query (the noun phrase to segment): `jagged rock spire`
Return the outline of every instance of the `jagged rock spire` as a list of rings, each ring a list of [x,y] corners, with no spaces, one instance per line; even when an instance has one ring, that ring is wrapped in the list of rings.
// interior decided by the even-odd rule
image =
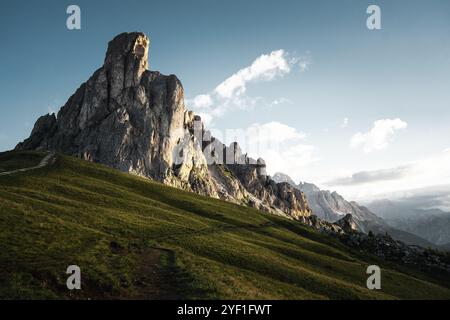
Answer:
[[[145,34],[137,32],[131,33],[122,33],[109,42],[104,64],[104,68],[109,76],[111,89],[111,96],[116,97],[125,88],[139,86],[143,74],[148,68],[148,55],[150,40]]]

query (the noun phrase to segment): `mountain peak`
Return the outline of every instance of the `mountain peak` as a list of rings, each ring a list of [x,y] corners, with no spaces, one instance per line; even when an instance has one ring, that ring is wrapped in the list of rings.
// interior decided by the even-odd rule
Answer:
[[[142,75],[148,68],[148,55],[150,40],[144,33],[136,32],[130,33],[122,33],[109,42],[104,63],[104,67],[106,71],[113,75],[111,84],[112,88],[112,95],[116,96],[122,89],[139,85]]]
[[[124,57],[128,57],[139,60],[143,62],[148,63],[148,52],[150,41],[147,35],[143,33],[139,32],[133,32],[129,33],[125,32],[120,34],[115,37],[108,43],[108,47],[105,58],[105,65],[117,62],[120,59]]]
[[[104,64],[74,93],[58,113],[58,118],[49,115],[38,119],[30,137],[17,145],[16,150],[47,150],[76,156],[89,161],[101,163],[126,172],[150,178],[172,186],[204,195],[220,198],[297,219],[303,216],[309,216],[311,212],[303,193],[289,185],[278,185],[266,175],[266,165],[263,159],[254,160],[241,150],[237,143],[232,143],[229,148],[213,137],[208,140],[204,138],[211,135],[204,127],[200,118],[185,108],[183,87],[175,75],[166,76],[156,71],[147,70],[150,39],[142,32],[121,33],[109,42]],[[235,160],[231,164],[220,161],[215,157]]]
[[[296,184],[291,177],[286,174],[279,172],[278,172],[273,175],[272,179],[278,183],[286,182],[287,183],[295,187],[296,185]]]

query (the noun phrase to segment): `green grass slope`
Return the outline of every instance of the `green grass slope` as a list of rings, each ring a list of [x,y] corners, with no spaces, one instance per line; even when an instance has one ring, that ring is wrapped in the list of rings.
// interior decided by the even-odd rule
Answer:
[[[25,151],[19,153],[20,156],[18,156],[18,153],[13,151],[6,152],[0,153],[0,173],[13,170],[22,168],[29,167],[37,166],[42,159],[42,155],[38,153]]]
[[[28,172],[0,177],[0,299],[64,298],[77,299],[95,298],[148,299],[208,298],[233,299],[450,299],[449,281],[398,267],[352,251],[334,239],[318,233],[296,222],[248,208],[182,191],[105,167],[70,157],[59,155],[52,166]],[[373,291],[366,288],[366,267],[372,263],[382,267],[382,289]],[[69,291],[66,287],[66,267],[74,264],[80,266],[82,275],[82,290]],[[0,163],[5,156],[9,164],[0,166],[12,170],[29,161],[30,153],[14,152],[0,155]],[[34,153],[39,159],[44,154]]]

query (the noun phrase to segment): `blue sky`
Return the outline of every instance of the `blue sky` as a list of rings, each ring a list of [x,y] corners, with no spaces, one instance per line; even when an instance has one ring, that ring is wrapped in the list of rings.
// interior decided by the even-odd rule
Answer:
[[[443,184],[450,178],[446,164],[449,159],[450,133],[450,0],[418,1],[298,1],[222,1],[210,0],[174,1],[49,1],[31,2],[2,0],[1,4],[0,35],[2,40],[0,86],[0,150],[7,150],[28,136],[38,116],[58,110],[75,90],[102,64],[107,44],[117,34],[126,31],[143,31],[151,38],[149,69],[177,75],[183,83],[188,106],[205,115],[212,110],[198,108],[192,103],[197,95],[209,95],[224,81],[252,64],[259,57],[283,49],[283,60],[290,63],[288,72],[278,70],[275,76],[256,78],[248,82],[238,100],[227,101],[227,109],[207,125],[221,132],[239,129],[238,139],[251,128],[264,133],[257,141],[272,139],[270,144],[254,151],[267,159],[269,172],[282,171],[291,175],[296,181],[305,180],[336,190],[351,198],[367,198],[378,193]],[[70,31],[66,28],[66,7],[75,3],[81,7],[82,30]],[[381,7],[382,30],[368,30],[366,26],[366,9],[371,3]],[[353,177],[366,176],[364,182]]]

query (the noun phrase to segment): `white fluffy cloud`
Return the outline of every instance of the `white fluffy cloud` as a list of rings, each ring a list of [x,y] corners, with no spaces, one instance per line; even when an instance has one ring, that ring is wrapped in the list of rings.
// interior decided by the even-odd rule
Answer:
[[[361,147],[365,153],[368,153],[386,148],[389,144],[394,133],[399,130],[407,128],[407,123],[398,118],[396,119],[383,119],[375,121],[373,126],[371,130],[365,133],[358,132],[351,138],[350,145],[351,148],[356,148]]]
[[[293,140],[300,140],[305,139],[306,135],[294,128],[279,122],[274,121],[263,124],[256,123],[251,125],[245,129],[233,129],[227,130],[227,139],[236,139],[238,142],[247,144],[246,148],[253,148],[256,146],[263,144],[273,144],[275,147],[281,143]]]
[[[315,146],[305,143],[306,134],[303,133],[294,128],[279,122],[272,121],[272,122],[262,124],[256,123],[244,129],[229,129],[225,133],[212,130],[212,134],[220,140],[228,144],[234,141],[238,142],[242,150],[252,157],[256,159],[260,157],[266,161],[268,173],[272,174],[279,171],[283,172],[287,172],[295,179],[300,179],[305,173],[305,167],[310,164],[317,161],[316,153],[317,149]]]
[[[220,117],[231,109],[250,109],[254,107],[256,103],[262,99],[249,97],[245,95],[248,84],[260,81],[271,81],[277,78],[280,78],[291,72],[292,68],[297,65],[300,71],[305,71],[311,62],[310,56],[302,57],[293,57],[281,49],[272,52],[268,54],[264,54],[255,59],[251,65],[240,70],[222,82],[210,93],[199,95],[187,101],[188,107],[192,108],[201,116],[205,123],[212,121],[212,119]]]
[[[240,70],[217,86],[215,90],[219,97],[226,98],[230,98],[235,95],[240,95],[246,92],[246,86],[248,82],[261,80],[268,81],[272,80],[278,76],[282,76],[290,72],[291,66],[284,50],[276,50],[278,51],[273,51],[269,54],[264,54],[259,57],[249,66]]]
[[[204,94],[200,94],[202,95],[198,95],[192,100],[192,104],[196,106],[199,109],[208,108],[212,106],[212,100],[210,96],[211,95]]]

